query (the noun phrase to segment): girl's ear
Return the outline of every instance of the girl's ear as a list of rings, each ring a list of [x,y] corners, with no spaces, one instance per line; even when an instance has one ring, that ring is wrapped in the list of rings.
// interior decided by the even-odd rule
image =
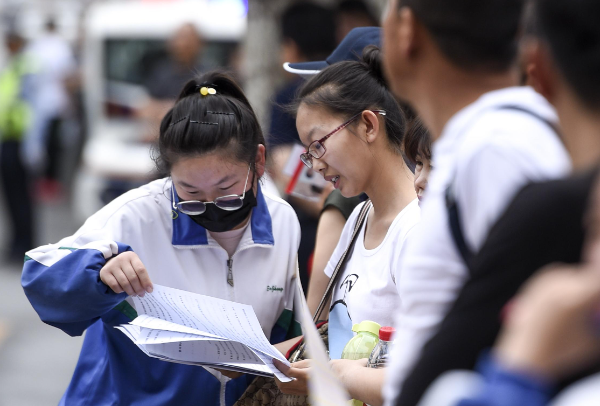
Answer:
[[[371,143],[375,141],[380,134],[381,127],[379,122],[378,115],[369,110],[365,110],[362,114],[362,120],[366,127],[365,135],[365,139],[367,143]]]
[[[255,165],[256,173],[258,178],[262,177],[265,171],[266,157],[266,149],[264,145],[263,144],[259,144],[257,148],[257,151],[255,161]]]

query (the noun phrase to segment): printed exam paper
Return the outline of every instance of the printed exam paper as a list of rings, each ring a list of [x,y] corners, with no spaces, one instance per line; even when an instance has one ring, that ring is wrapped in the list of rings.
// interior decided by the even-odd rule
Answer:
[[[149,356],[167,361],[211,367],[268,376],[275,376],[281,381],[286,382],[291,380],[274,366],[272,361],[274,357],[289,366],[289,363],[283,355],[269,343],[251,306],[158,285],[154,285],[154,290],[143,297],[132,297],[138,317],[128,324],[117,327]]]

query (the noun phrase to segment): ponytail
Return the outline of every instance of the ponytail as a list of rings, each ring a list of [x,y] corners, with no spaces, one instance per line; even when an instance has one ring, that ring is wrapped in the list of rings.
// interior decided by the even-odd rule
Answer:
[[[253,163],[259,143],[265,146],[265,140],[257,118],[248,100],[241,89],[229,75],[214,70],[191,80],[185,84],[173,108],[166,114],[161,123],[158,143],[154,150],[154,160],[159,171],[163,174],[169,174],[174,163],[182,158],[222,151],[234,159],[248,163]],[[201,94],[202,88],[208,94]]]
[[[362,57],[362,61],[367,67],[369,72],[382,87],[389,88],[383,72],[383,68],[380,49],[377,46],[371,45],[364,48]]]

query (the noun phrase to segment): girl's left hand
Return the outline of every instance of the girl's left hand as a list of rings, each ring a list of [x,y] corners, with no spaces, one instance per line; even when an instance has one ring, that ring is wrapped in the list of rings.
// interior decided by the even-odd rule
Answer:
[[[309,376],[310,360],[304,360],[294,363],[289,367],[275,359],[273,361],[275,366],[282,372],[288,376],[295,379],[289,382],[282,382],[277,379],[275,381],[278,387],[284,394],[297,395],[308,395],[308,382]]]

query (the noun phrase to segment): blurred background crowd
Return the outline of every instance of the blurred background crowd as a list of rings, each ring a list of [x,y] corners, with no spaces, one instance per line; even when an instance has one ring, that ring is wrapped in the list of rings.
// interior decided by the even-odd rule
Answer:
[[[158,134],[158,124],[178,96],[172,92],[198,73],[224,66],[241,82],[266,131],[272,159],[270,176],[284,196],[289,177],[284,169],[298,137],[293,117],[285,109],[303,79],[282,69],[282,63],[324,60],[353,27],[378,26],[386,3],[382,0],[323,0],[317,1],[259,0],[0,0],[0,139],[0,401],[0,405],[52,405],[58,402],[71,376],[81,341],[43,324],[26,300],[19,282],[24,252],[33,247],[53,242],[74,232],[88,216],[122,193],[158,177],[151,156],[151,147]],[[306,287],[321,202],[288,197],[300,219],[302,229],[301,274]]]

